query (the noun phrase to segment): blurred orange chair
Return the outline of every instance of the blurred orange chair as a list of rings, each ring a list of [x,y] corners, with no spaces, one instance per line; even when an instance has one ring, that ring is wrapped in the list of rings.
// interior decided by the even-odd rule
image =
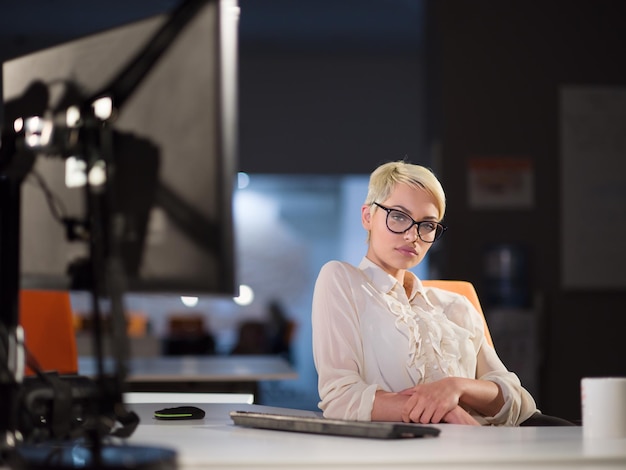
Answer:
[[[435,287],[461,294],[468,298],[481,315],[483,319],[485,336],[489,344],[493,347],[493,342],[480,302],[476,291],[472,283],[467,281],[453,280],[423,280],[422,283],[425,287]]]
[[[78,370],[78,358],[73,316],[69,292],[61,291],[28,290],[24,289],[20,291],[19,308],[19,322],[24,329],[25,345],[28,354],[33,357],[43,372],[55,371],[61,374],[76,374]],[[34,375],[34,371],[26,366],[25,375]]]

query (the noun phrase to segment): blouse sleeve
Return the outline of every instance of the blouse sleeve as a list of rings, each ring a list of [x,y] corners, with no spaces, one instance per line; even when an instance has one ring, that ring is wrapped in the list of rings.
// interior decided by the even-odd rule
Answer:
[[[347,268],[341,262],[331,261],[322,267],[315,285],[312,309],[312,330],[313,356],[318,375],[318,388],[321,400],[319,405],[325,417],[330,418],[366,421],[370,420],[377,385],[367,385],[358,373],[363,367],[363,351],[361,345],[358,311],[359,293],[355,293]]]
[[[463,298],[465,306],[469,311],[477,338],[476,347],[477,351],[476,374],[476,379],[491,381],[497,384],[502,391],[505,402],[502,408],[494,417],[482,417],[485,424],[500,425],[517,425],[525,420],[537,411],[536,404],[532,396],[522,385],[517,375],[513,372],[509,371],[499,357],[495,349],[487,341],[484,333],[482,317],[470,302]]]
[[[500,386],[504,397],[505,403],[499,412],[494,417],[485,417],[485,421],[489,424],[500,425],[517,425],[527,419],[537,411],[536,404],[532,396],[521,384],[517,375],[507,369],[498,356],[493,347],[485,341],[479,351],[477,359],[477,370],[476,375],[478,379],[491,381]]]

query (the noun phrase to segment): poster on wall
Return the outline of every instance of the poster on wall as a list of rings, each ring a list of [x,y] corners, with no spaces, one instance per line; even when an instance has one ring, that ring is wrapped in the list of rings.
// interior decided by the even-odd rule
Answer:
[[[560,91],[561,169],[561,278],[563,288],[583,290],[596,289],[626,289],[626,249],[624,245],[626,238],[626,88],[577,86],[563,86]]]
[[[533,204],[533,197],[534,185],[532,160],[527,157],[503,156],[499,157],[471,157],[468,162],[468,178],[469,204],[471,209],[530,209]]]

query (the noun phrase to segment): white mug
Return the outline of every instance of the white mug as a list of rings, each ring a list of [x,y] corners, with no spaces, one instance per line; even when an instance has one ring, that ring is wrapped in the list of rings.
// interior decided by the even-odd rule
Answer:
[[[607,439],[626,438],[626,377],[586,377],[581,380],[581,393],[583,436],[587,438],[602,438]]]

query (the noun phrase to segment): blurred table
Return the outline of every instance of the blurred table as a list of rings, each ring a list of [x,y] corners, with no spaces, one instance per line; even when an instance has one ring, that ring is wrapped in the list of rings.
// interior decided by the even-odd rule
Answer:
[[[127,363],[129,372],[126,379],[128,392],[194,392],[217,393],[253,393],[256,401],[259,393],[257,384],[261,381],[297,379],[297,373],[285,359],[279,356],[235,355],[237,356],[166,356],[130,358]],[[91,356],[81,356],[79,360],[79,374],[92,377],[97,375],[96,359]],[[105,358],[104,365],[105,372],[112,372],[114,365],[112,358]]]

